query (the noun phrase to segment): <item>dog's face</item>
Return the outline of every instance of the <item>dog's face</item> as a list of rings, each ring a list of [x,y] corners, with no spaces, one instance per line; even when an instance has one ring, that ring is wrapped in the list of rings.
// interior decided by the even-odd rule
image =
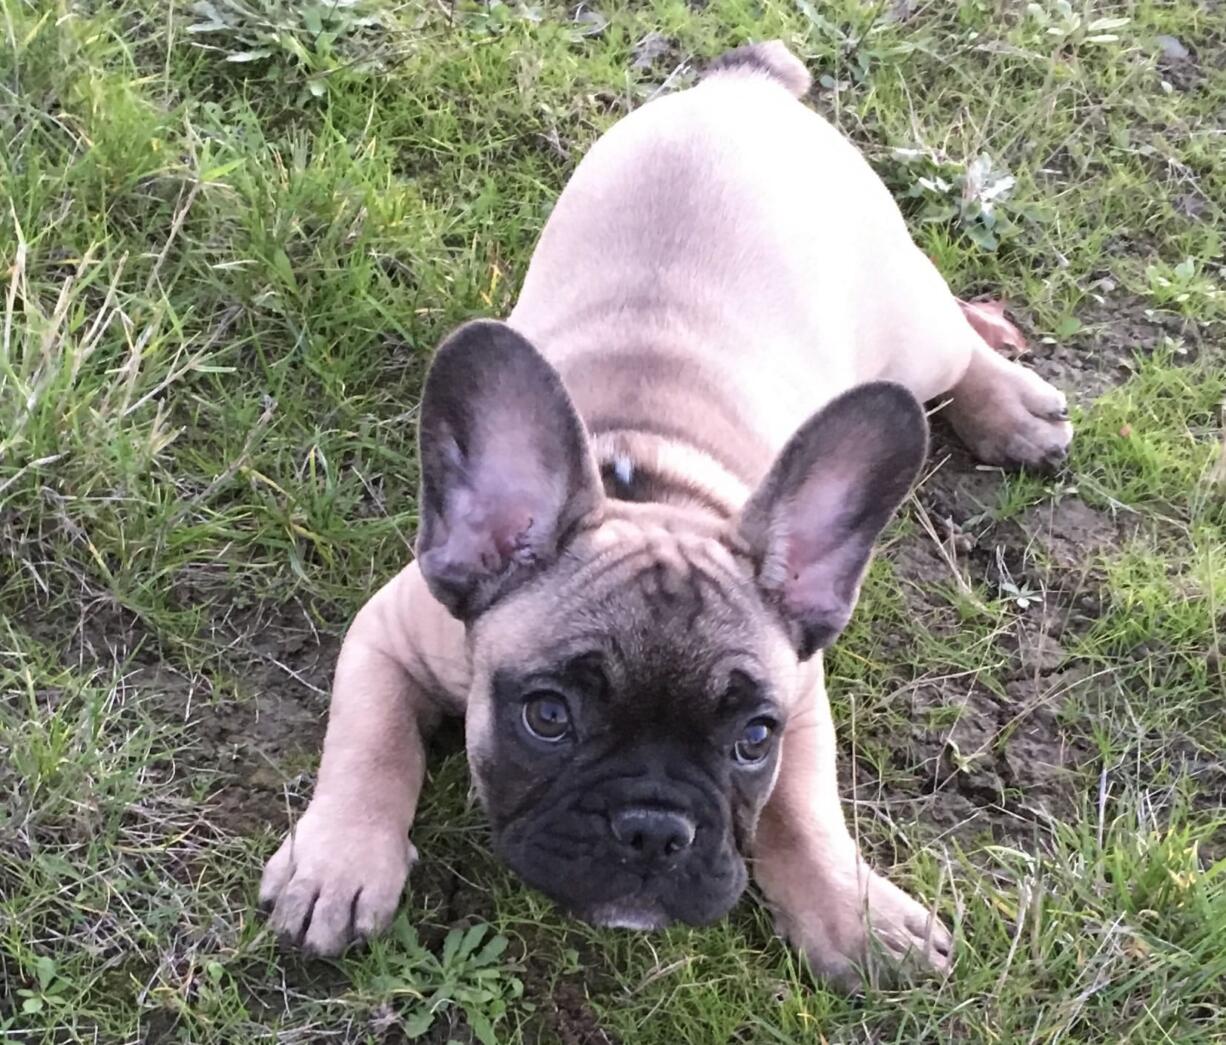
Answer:
[[[722,916],[743,892],[747,877],[743,859],[779,769],[789,711],[809,675],[802,663],[841,631],[854,603],[873,540],[907,491],[927,448],[923,410],[896,386],[876,385],[845,395],[801,428],[737,519],[679,507],[606,500],[583,428],[556,373],[522,338],[500,323],[465,326],[440,349],[426,386],[421,415],[422,495],[418,561],[434,595],[468,625],[473,671],[467,714],[467,740],[474,782],[490,817],[496,850],[521,877],[582,918],[600,924],[655,927],[675,921],[700,924]]]
[[[588,922],[646,927],[677,921],[701,924],[723,915],[745,888],[744,851],[779,767],[779,741],[794,693],[798,664],[786,636],[758,594],[748,563],[738,560],[716,533],[693,532],[699,521],[631,506],[573,540],[556,565],[494,607],[472,627],[474,675],[468,710],[470,765],[489,814],[497,851],[518,874]]]

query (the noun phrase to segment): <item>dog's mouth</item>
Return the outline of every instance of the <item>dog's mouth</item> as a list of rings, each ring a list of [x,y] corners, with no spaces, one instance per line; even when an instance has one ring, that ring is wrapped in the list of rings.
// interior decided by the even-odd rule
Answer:
[[[628,897],[620,901],[598,905],[585,912],[577,913],[579,919],[596,927],[626,929],[638,931],[660,930],[672,924],[673,920],[658,902],[632,897]]]
[[[727,914],[743,894],[745,879],[743,864],[738,861],[723,873],[708,879],[688,876],[676,882],[665,878],[644,883],[641,889],[623,893],[613,898],[563,895],[548,886],[542,889],[555,903],[583,922],[598,927],[650,931],[659,930],[675,924],[698,926],[711,924]],[[556,878],[550,885],[557,886]]]
[[[740,846],[741,825],[727,796],[701,779],[690,782],[675,765],[670,776],[626,773],[592,778],[561,777],[508,815],[489,809],[494,849],[501,860],[528,885],[540,891],[570,915],[595,926],[653,930],[674,924],[707,925],[725,916],[743,894],[749,876]]]
[[[647,871],[620,866],[606,854],[571,845],[558,845],[553,838],[507,838],[495,839],[495,848],[507,865],[529,885],[539,890],[571,915],[593,926],[655,931],[676,923],[695,925],[710,924],[728,913],[744,892],[748,876],[743,859],[732,847],[711,847],[675,867]]]

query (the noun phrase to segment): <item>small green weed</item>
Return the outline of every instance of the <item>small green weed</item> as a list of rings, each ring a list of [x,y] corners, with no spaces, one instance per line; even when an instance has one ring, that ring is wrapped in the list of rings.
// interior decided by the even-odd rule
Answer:
[[[69,987],[69,983],[58,975],[56,961],[45,955],[34,960],[33,977],[35,986],[31,988],[19,988],[16,993],[21,1000],[21,1012],[27,1015],[37,1015],[48,1009],[54,1009],[70,1005],[70,1000],[63,996]]]
[[[516,974],[519,965],[502,961],[508,945],[507,937],[493,933],[488,925],[479,923],[466,929],[454,928],[447,933],[438,956],[423,946],[407,915],[401,912],[387,936],[373,943],[371,961],[355,968],[355,987],[368,1003],[389,1005],[384,1022],[398,1027],[411,1040],[426,1034],[439,1017],[451,1009],[459,1010],[482,1045],[498,1045],[497,1027],[506,1015],[508,1004],[520,998],[524,986]]]
[[[1026,4],[1025,29],[1046,42],[1070,49],[1075,49],[1083,45],[1108,45],[1118,43],[1121,39],[1118,31],[1128,25],[1131,19],[1125,16],[1103,15],[1095,17],[1089,4],[1076,6],[1069,0],[1048,0],[1042,3],[1034,2]]]
[[[1219,280],[1215,279],[1207,270],[1205,264],[1192,257],[1188,257],[1173,265],[1162,262],[1151,263],[1145,270],[1149,295],[1158,307],[1175,311],[1183,315],[1192,316],[1216,313],[1226,297]]]
[[[925,224],[952,225],[981,250],[993,251],[1016,234],[1020,211],[1009,204],[1016,180],[1008,171],[1001,168],[984,152],[967,162],[961,162],[929,149],[895,148],[892,153],[893,164],[885,167],[882,172],[900,200],[917,222]]]

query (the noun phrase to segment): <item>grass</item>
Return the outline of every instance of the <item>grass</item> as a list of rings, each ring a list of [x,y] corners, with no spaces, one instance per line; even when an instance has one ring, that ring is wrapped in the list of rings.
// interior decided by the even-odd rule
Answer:
[[[0,259],[0,1037],[29,1042],[428,1040],[582,1042],[1210,1042],[1226,1040],[1226,666],[1226,508],[1223,501],[1223,228],[1226,10],[1193,0],[895,3],[653,0],[590,6],[223,0],[191,5],[0,1]],[[829,661],[852,813],[866,849],[955,923],[961,952],[948,982],[847,1000],[811,982],[750,902],[712,929],[642,936],[569,924],[492,862],[459,756],[439,754],[414,838],[423,855],[397,934],[335,964],[280,954],[252,908],[259,869],[310,786],[337,637],[362,600],[404,560],[415,522],[414,409],[428,351],[463,316],[506,313],[550,203],[590,141],[627,109],[690,81],[695,64],[747,38],[785,37],[821,80],[814,103],[857,140],[902,201],[916,236],[960,295],[1003,294],[1028,330],[1039,366],[1077,395],[1080,432],[1069,470],[1057,479],[1005,478],[943,456],[873,571],[857,619]]]

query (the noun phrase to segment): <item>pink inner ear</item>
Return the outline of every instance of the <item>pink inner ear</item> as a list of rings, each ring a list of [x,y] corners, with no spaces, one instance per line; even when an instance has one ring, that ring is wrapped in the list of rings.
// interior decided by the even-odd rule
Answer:
[[[803,561],[789,557],[789,575],[783,586],[784,601],[788,610],[798,613],[826,615],[840,612],[854,594],[862,565],[862,553],[849,538],[841,544],[830,544],[818,555]]]
[[[860,467],[854,451],[842,462],[817,471],[806,478],[793,495],[779,510],[786,547],[786,560],[792,575],[802,572],[806,567],[835,553],[846,535],[846,517],[852,509],[847,502],[854,497],[854,486]]]
[[[533,433],[512,417],[486,417],[484,427],[502,423],[499,434],[461,463],[463,481],[455,485],[448,498],[445,514],[447,530],[444,552],[446,562],[491,574],[501,571],[513,558],[526,563],[549,550],[543,546],[554,536],[551,529],[563,510],[566,493],[563,476],[550,473],[542,464],[538,448],[533,445]]]
[[[503,497],[495,500],[462,488],[453,492],[449,503],[447,537],[444,545],[446,561],[457,564],[468,563],[473,568],[489,574],[498,572],[514,557],[522,557],[525,552],[531,555],[531,540],[534,518],[533,511],[523,497]]]
[[[860,466],[857,452],[851,451],[835,465],[826,468],[807,478],[792,497],[779,508],[775,539],[779,542],[787,572],[780,589],[786,611],[802,619],[823,621],[836,630],[842,629],[850,614],[867,551],[861,535],[850,529],[848,516],[857,509],[850,503],[855,497],[854,485]]]

